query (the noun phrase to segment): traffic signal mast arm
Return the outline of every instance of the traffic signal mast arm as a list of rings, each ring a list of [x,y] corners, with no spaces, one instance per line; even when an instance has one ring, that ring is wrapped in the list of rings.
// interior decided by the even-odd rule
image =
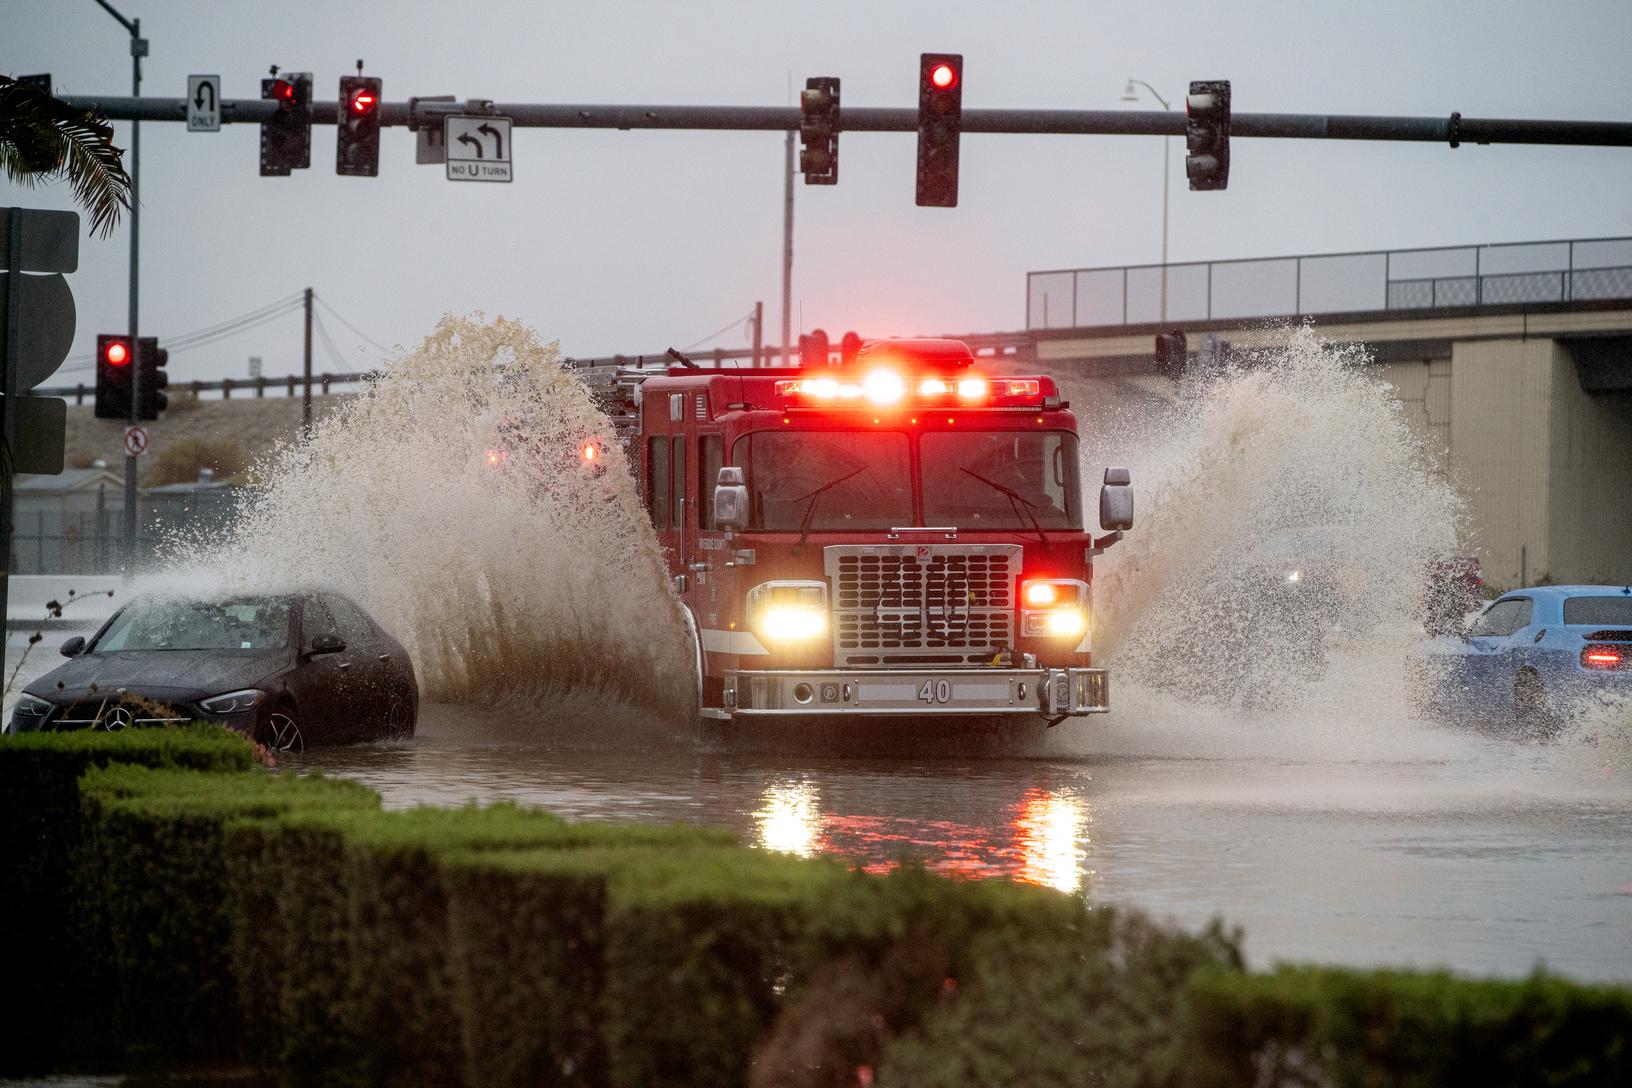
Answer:
[[[1632,147],[1632,122],[1475,118],[1452,114],[1449,118],[1267,113],[1233,113],[1230,138],[1371,140],[1460,144],[1530,144]],[[693,106],[485,103],[482,110],[510,118],[515,127],[732,131],[798,131],[804,119],[799,107]],[[961,129],[965,133],[1186,136],[1187,118],[1176,111],[997,109],[962,109]],[[62,100],[79,108],[97,108],[108,120],[186,121],[186,98],[91,96],[64,96]],[[919,111],[912,108],[844,106],[839,132],[917,132]],[[435,124],[441,114],[466,112],[467,106],[456,103],[419,103],[411,119],[409,102],[382,103],[378,123],[383,127]],[[254,99],[225,99],[222,103],[222,123],[263,123],[280,109],[276,102]],[[313,101],[311,123],[336,124],[337,103]]]

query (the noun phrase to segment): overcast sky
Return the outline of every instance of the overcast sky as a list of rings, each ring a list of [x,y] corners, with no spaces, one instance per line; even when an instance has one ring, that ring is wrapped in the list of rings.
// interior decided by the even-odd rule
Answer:
[[[914,106],[920,51],[965,54],[965,107],[1132,108],[1118,100],[1129,75],[1150,82],[1179,107],[1189,79],[1231,78],[1236,111],[1627,120],[1632,3],[1483,0],[1341,3],[1241,0],[1230,3],[940,2],[409,2],[116,0],[151,41],[143,94],[180,98],[189,73],[220,73],[226,98],[255,98],[269,64],[316,73],[316,97],[330,101],[359,56],[391,102],[440,93],[524,102],[782,105],[808,75],[839,75],[846,106]],[[180,123],[142,125],[141,330],[169,338],[232,318],[309,287],[361,332],[387,346],[415,342],[447,311],[519,316],[577,356],[688,346],[765,302],[771,340],[779,329],[783,149],[781,134],[516,130],[513,185],[453,184],[438,166],[415,166],[412,133],[386,129],[378,179],[336,177],[333,125],[313,128],[312,168],[284,179],[258,177],[258,125],[190,135]],[[1162,141],[1156,137],[964,136],[959,208],[915,208],[911,134],[843,134],[838,187],[796,187],[795,327],[872,336],[1023,328],[1027,270],[1157,261],[1160,252]],[[1632,150],[1236,140],[1227,192],[1187,192],[1181,140],[1172,141],[1171,261],[1632,234]],[[91,0],[0,0],[0,73],[50,72],[59,94],[129,94],[127,33]],[[89,357],[96,333],[126,328],[128,231],[81,242],[81,270],[70,278],[80,311],[74,356]],[[268,376],[299,370],[301,322],[293,315],[213,346],[172,355],[173,380],[245,375],[248,356],[262,355]],[[321,314],[338,358],[319,340],[317,369],[367,368],[380,353],[334,318]],[[65,186],[27,192],[0,181],[0,204],[68,208]],[[716,342],[747,343],[741,322]]]

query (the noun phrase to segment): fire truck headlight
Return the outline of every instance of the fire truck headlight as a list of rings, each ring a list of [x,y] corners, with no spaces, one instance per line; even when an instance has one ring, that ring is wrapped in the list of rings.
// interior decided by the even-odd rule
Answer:
[[[1089,629],[1089,588],[1085,582],[1074,579],[1031,579],[1023,582],[1021,589],[1021,633],[1023,637],[1069,638],[1080,639]]]
[[[1050,610],[1046,615],[1045,627],[1049,635],[1060,637],[1079,637],[1087,630],[1087,615],[1078,607],[1069,607]]]
[[[894,404],[901,400],[906,391],[905,382],[899,374],[887,369],[876,369],[867,374],[863,382],[863,393],[872,404],[883,406]]]
[[[761,629],[766,638],[778,642],[797,641],[819,637],[827,632],[827,621],[825,613],[811,609],[779,607],[768,610],[761,620]]]
[[[750,629],[763,640],[775,643],[799,642],[824,637],[828,630],[827,583],[818,581],[774,581],[759,584],[749,591],[747,598],[747,611]]]

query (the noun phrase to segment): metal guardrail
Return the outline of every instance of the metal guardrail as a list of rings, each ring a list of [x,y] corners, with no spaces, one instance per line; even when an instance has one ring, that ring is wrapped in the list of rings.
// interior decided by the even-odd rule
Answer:
[[[165,388],[171,391],[182,390],[192,392],[195,396],[201,392],[221,392],[224,399],[230,399],[233,392],[247,393],[256,397],[265,397],[268,389],[285,391],[285,396],[292,397],[304,392],[305,378],[296,374],[279,378],[265,378],[224,379],[213,381],[193,381],[172,383]],[[321,373],[312,377],[313,390],[327,396],[331,391],[331,386],[363,383],[373,378],[377,372]],[[46,387],[31,390],[36,395],[70,398],[77,405],[84,404],[88,396],[94,398],[95,386],[83,383],[70,386]]]
[[[1552,303],[1632,298],[1632,237],[1606,238],[1357,252],[1158,265],[1117,266],[1032,272],[1027,275],[1027,326],[1029,330],[1298,316],[1343,313]]]

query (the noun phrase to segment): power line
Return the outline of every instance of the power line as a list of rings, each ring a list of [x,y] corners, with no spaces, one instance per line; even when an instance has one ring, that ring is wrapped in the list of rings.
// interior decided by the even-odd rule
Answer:
[[[292,295],[261,306],[256,309],[207,327],[172,337],[160,337],[167,350],[185,351],[231,337],[297,310],[301,302],[301,295]],[[94,368],[96,361],[95,353],[70,358],[58,372],[75,372]]]
[[[321,316],[314,314],[314,327],[326,351],[337,370],[344,370],[344,363],[327,329],[322,320]]]
[[[384,354],[390,355],[391,349],[387,348],[359,329],[340,314],[321,296],[313,295],[316,301],[345,327]]]
[[[752,320],[751,313],[735,319],[714,332],[707,335],[679,350],[683,352],[688,351],[705,343],[738,326]]]

